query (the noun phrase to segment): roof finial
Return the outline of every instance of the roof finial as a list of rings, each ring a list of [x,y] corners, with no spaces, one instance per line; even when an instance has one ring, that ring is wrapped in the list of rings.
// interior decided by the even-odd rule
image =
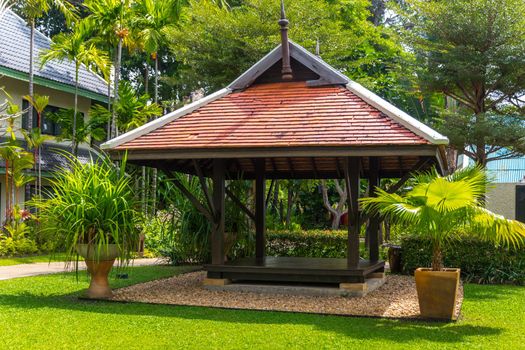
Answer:
[[[290,63],[290,57],[288,37],[288,27],[289,21],[286,19],[284,5],[284,0],[281,0],[281,17],[278,23],[281,27],[280,32],[281,30],[281,36],[282,58],[282,72],[281,70],[283,80],[289,80],[293,79],[291,66]]]
[[[316,56],[320,57],[320,42],[318,37],[316,40],[316,47],[315,52]]]

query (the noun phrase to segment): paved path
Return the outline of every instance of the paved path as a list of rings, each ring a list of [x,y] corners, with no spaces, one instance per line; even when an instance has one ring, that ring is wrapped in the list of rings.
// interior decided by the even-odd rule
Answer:
[[[23,264],[8,266],[0,266],[0,280],[3,280],[15,278],[32,276],[64,272],[65,265],[64,262],[53,262],[49,263],[41,263]],[[165,260],[153,258],[154,259],[135,259],[132,266],[137,266],[156,265],[165,264]],[[79,270],[83,270],[86,268],[84,262],[79,262]]]

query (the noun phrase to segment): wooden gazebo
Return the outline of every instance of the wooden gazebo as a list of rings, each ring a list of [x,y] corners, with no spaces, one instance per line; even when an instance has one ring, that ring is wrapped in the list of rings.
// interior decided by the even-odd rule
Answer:
[[[203,204],[178,181],[173,182],[212,224],[212,262],[206,266],[208,283],[219,284],[232,280],[357,284],[358,289],[370,275],[384,270],[384,262],[379,260],[379,217],[363,218],[358,205],[360,178],[367,178],[372,196],[381,178],[400,178],[389,190],[394,191],[400,188],[412,172],[436,165],[442,171],[446,166],[444,148],[448,142],[446,138],[348,78],[299,45],[287,39],[287,20],[282,10],[280,23],[282,43],[225,88],[105,143],[103,147],[117,160],[126,152],[130,163],[159,168],[167,173],[180,172],[199,176],[207,200]],[[347,259],[322,259],[270,257],[265,256],[265,179],[337,179],[345,179],[348,190],[349,223]],[[256,224],[256,257],[225,262],[224,248],[225,196],[229,196]],[[255,179],[255,212],[248,209],[226,186],[227,182],[239,179]],[[366,221],[369,235],[370,260],[362,260],[359,255],[359,231]],[[209,189],[204,178],[212,178],[213,187]]]

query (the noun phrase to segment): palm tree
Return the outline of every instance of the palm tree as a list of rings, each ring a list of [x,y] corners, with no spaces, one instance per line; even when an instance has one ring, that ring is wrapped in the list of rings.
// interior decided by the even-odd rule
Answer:
[[[87,18],[96,34],[110,50],[109,55],[114,54],[114,85],[113,89],[114,100],[113,104],[115,104],[119,97],[119,85],[123,46],[132,47],[136,44],[130,36],[130,31],[129,27],[132,16],[132,11],[131,0],[86,0],[83,4],[90,14]],[[112,115],[110,129],[110,136],[115,138],[118,134],[117,121],[117,114],[112,110]]]
[[[154,61],[155,80],[154,95],[154,102],[158,104],[158,82],[159,78],[158,61],[158,51],[167,44],[169,33],[176,29],[177,23],[180,17],[183,2],[180,0],[157,1],[153,0],[140,0],[135,3],[135,15],[134,26],[138,31],[137,36],[141,42],[146,53],[148,53]]]
[[[76,133],[76,129],[78,109],[78,83],[79,71],[81,64],[93,71],[100,71],[106,78],[109,74],[108,69],[109,67],[107,55],[102,51],[96,47],[94,43],[89,38],[91,33],[88,26],[87,22],[81,20],[71,33],[61,33],[54,37],[50,49],[44,52],[41,57],[42,65],[44,65],[51,60],[69,60],[75,62],[75,83],[74,110],[72,132],[73,153],[77,155],[78,143],[75,137]]]
[[[164,1],[146,0],[139,0],[135,3],[134,10],[134,23],[133,27],[138,29],[137,37],[142,45],[145,52],[150,55],[154,62],[154,102],[157,104],[159,100],[159,75],[158,54],[160,49],[167,44],[169,33],[176,29],[177,24],[180,17],[183,0],[168,0]],[[157,170],[155,167],[152,172],[152,207],[152,214],[155,214],[157,185]],[[145,169],[143,168],[143,173],[145,173]]]
[[[484,208],[483,203],[484,194],[489,184],[486,173],[479,167],[470,167],[459,171],[447,176],[440,176],[435,169],[429,172],[415,176],[413,188],[403,195],[390,193],[376,187],[377,197],[361,198],[361,203],[365,212],[381,215],[389,219],[391,223],[396,223],[409,227],[414,233],[430,239],[433,248],[432,271],[443,271],[443,261],[442,250],[445,245],[450,243],[462,230],[483,239],[510,245],[518,246],[524,243],[525,235],[525,224],[513,220],[509,220]]]
[[[16,205],[16,190],[33,179],[26,174],[26,169],[31,169],[33,166],[33,158],[31,153],[25,151],[20,145],[16,135],[20,131],[16,126],[16,121],[22,114],[19,109],[19,106],[8,100],[0,105],[0,121],[5,122],[6,126],[5,131],[2,135],[6,141],[0,144],[0,158],[4,159],[5,164],[6,206],[6,221],[12,219],[12,210],[14,205]]]
[[[37,172],[36,185],[36,194],[40,196],[42,187],[41,164],[41,148],[43,143],[52,137],[46,135],[42,135],[41,130],[42,115],[49,102],[49,96],[43,96],[36,94],[32,97],[28,95],[24,96],[24,97],[37,113],[37,127],[32,129],[30,133],[27,135],[27,139],[28,143],[33,150],[34,158],[34,164],[36,167]]]
[[[158,104],[148,102],[149,96],[145,94],[138,96],[130,83],[126,81],[121,81],[119,90],[120,92],[120,97],[113,109],[117,116],[117,124],[120,130],[127,131],[134,129],[147,123],[149,119],[161,113],[162,109]],[[111,112],[101,106],[93,106],[90,111],[90,117],[105,120],[111,115]]]
[[[27,21],[30,27],[30,50],[29,54],[30,58],[29,63],[29,96],[33,99],[34,89],[34,52],[35,30],[35,24],[37,19],[40,18],[49,12],[51,8],[56,8],[62,13],[63,13],[68,23],[70,23],[77,19],[75,6],[66,0],[24,0],[20,9]],[[30,105],[28,112],[28,124],[30,128],[33,124],[33,106]]]

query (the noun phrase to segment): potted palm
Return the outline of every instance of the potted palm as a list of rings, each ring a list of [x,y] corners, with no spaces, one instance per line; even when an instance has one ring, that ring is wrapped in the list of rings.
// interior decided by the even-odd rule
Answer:
[[[507,219],[484,208],[483,204],[485,191],[490,184],[484,171],[478,167],[470,167],[446,176],[440,176],[435,169],[429,172],[417,174],[413,180],[413,187],[404,194],[389,193],[378,188],[376,197],[362,198],[361,203],[365,212],[382,215],[391,221],[407,227],[411,233],[427,237],[432,244],[432,255],[431,268],[418,268],[415,272],[415,277],[421,315],[428,318],[453,319],[460,274],[460,268],[445,268],[443,262],[443,247],[452,242],[462,231],[496,243],[516,246],[524,243],[525,233],[525,225],[517,221]]]
[[[125,161],[120,164],[120,168],[116,167],[109,159],[105,158],[83,164],[75,157],[67,155],[68,167],[57,172],[56,176],[51,182],[51,188],[46,195],[49,199],[35,198],[30,204],[38,208],[42,230],[50,231],[66,251],[67,261],[74,264],[74,269],[78,271],[78,256],[84,257],[91,279],[87,297],[92,298],[108,298],[113,295],[108,282],[108,275],[118,257],[120,266],[127,264],[136,250],[138,239],[136,201],[130,180],[125,173]]]

